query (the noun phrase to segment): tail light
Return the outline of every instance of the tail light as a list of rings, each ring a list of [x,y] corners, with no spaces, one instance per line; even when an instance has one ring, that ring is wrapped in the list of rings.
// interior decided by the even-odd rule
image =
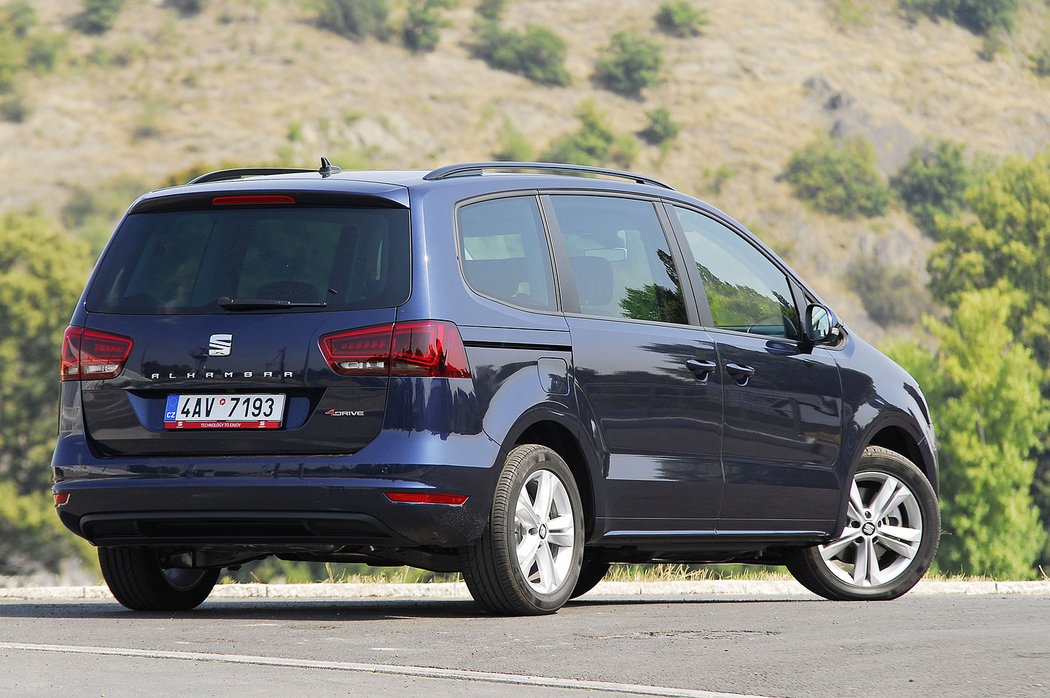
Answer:
[[[133,345],[132,339],[122,336],[83,328],[69,327],[65,332],[62,344],[61,357],[60,380],[65,381],[89,380],[114,378],[122,372]]]
[[[342,375],[371,375],[470,378],[465,348],[456,324],[448,322],[427,320],[406,322],[329,334],[321,337],[319,343],[321,351],[332,369]]]

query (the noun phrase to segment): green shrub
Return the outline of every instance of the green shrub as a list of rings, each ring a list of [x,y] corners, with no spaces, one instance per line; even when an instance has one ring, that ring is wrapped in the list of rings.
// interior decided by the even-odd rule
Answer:
[[[975,179],[973,172],[964,160],[964,150],[961,145],[947,141],[941,141],[934,147],[924,146],[913,150],[907,162],[890,182],[919,228],[933,237],[936,233],[935,216],[954,216],[965,208],[965,192]]]
[[[1050,77],[1050,35],[1040,43],[1032,57],[1032,69],[1039,77]]]
[[[24,96],[18,93],[14,93],[0,99],[0,119],[12,123],[22,123],[29,115],[31,110],[27,101]]]
[[[576,131],[566,134],[555,139],[541,157],[543,161],[597,166],[610,163],[625,167],[629,166],[638,149],[637,141],[628,134],[617,134],[608,122],[607,118],[591,100],[583,104],[577,114],[580,125]]]
[[[30,2],[18,1],[0,7],[0,34],[7,32],[17,38],[24,38],[36,24],[36,13]]]
[[[502,29],[496,22],[486,21],[475,24],[473,54],[486,61],[491,67],[522,75],[537,83],[555,85],[567,85],[571,77],[564,66],[567,50],[565,41],[551,30],[537,25],[528,25],[523,32]]]
[[[877,256],[865,255],[848,266],[847,279],[852,290],[859,296],[866,311],[871,319],[883,327],[898,325],[912,325],[919,320],[931,304],[928,293],[912,269],[901,267],[892,268],[883,263]]]
[[[874,150],[869,142],[860,137],[838,140],[823,135],[794,153],[789,160],[786,177],[793,187],[796,196],[821,211],[849,218],[861,215],[871,217],[884,213],[890,200],[891,191],[876,167]]]
[[[638,134],[648,143],[665,148],[677,137],[681,128],[680,124],[674,121],[668,109],[661,107],[646,113],[647,126]]]
[[[406,18],[402,26],[402,41],[406,47],[415,52],[426,52],[433,51],[439,42],[441,29],[451,26],[451,22],[442,14],[442,10],[448,8],[453,4],[453,0],[413,0],[409,6]]]
[[[705,186],[712,192],[716,194],[720,194],[727,183],[737,174],[736,169],[729,165],[723,164],[713,168],[709,168],[704,171]],[[755,226],[748,226],[754,233],[764,240],[769,241],[772,237],[772,233],[762,234],[755,230]],[[781,250],[776,250],[779,255]]]
[[[182,16],[187,17],[199,14],[204,8],[205,0],[165,0],[165,5],[174,9]]]
[[[27,39],[25,46],[25,65],[31,69],[44,73],[51,72],[56,69],[62,57],[66,44],[66,38],[63,34],[48,33],[33,35]]]
[[[23,42],[4,36],[0,32],[0,94],[5,94],[14,90],[18,76],[23,68],[25,61],[25,53]]]
[[[505,119],[500,132],[500,149],[493,154],[493,159],[503,161],[515,161],[519,162],[532,160],[534,151],[532,143],[517,129],[509,119]]]
[[[124,0],[81,0],[82,11],[74,20],[73,24],[75,28],[83,33],[97,35],[109,31],[115,23],[124,6]]]
[[[866,26],[871,24],[873,11],[867,0],[834,0],[832,6],[833,20],[837,27],[843,31],[856,26]]]
[[[977,34],[986,34],[997,27],[1007,31],[1012,29],[1015,13],[1019,4],[1018,0],[899,0],[899,5],[909,17],[921,14],[933,18],[942,18],[949,19]]]
[[[669,0],[661,4],[655,17],[657,25],[661,30],[670,35],[680,37],[696,36],[700,35],[702,27],[708,25],[710,21],[706,10],[695,7],[689,0]]]
[[[388,35],[388,21],[389,11],[386,0],[324,0],[324,5],[320,17],[320,23],[324,28],[353,39],[361,39],[371,36],[384,40]]]
[[[611,39],[596,67],[596,77],[607,87],[615,92],[629,96],[639,96],[642,89],[656,85],[660,81],[663,64],[662,52],[658,44],[647,36],[636,32],[617,32]]]
[[[477,15],[486,20],[497,21],[501,19],[508,4],[508,0],[480,0],[475,10]]]

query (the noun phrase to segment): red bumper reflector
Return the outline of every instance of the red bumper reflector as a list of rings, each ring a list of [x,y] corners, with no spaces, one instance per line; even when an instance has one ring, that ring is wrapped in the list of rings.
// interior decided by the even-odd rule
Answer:
[[[260,205],[283,204],[295,204],[296,200],[293,197],[284,195],[232,195],[228,196],[220,196],[212,198],[212,204],[216,206],[235,205]]]
[[[55,493],[54,496],[55,505],[56,507],[64,505],[68,502],[69,498],[69,493]]]
[[[391,502],[400,503],[433,504],[439,504],[457,506],[464,504],[469,498],[465,495],[424,492],[386,492],[385,495]]]

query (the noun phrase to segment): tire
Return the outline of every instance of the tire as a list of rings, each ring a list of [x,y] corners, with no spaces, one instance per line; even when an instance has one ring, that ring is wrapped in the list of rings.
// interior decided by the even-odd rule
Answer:
[[[217,581],[220,569],[187,569],[163,568],[155,550],[147,549],[112,547],[99,547],[98,553],[102,574],[111,592],[118,602],[129,609],[139,611],[187,611],[197,607],[207,598]]]
[[[574,599],[585,594],[595,587],[605,576],[610,568],[611,563],[587,559],[585,554],[581,567],[579,577],[569,599]]]
[[[577,584],[582,560],[584,531],[581,501],[573,475],[563,459],[550,448],[534,444],[515,447],[508,455],[497,483],[488,525],[480,538],[461,551],[461,568],[468,588],[475,601],[489,611],[502,615],[538,615],[555,613],[568,601]]]
[[[831,600],[891,600],[899,597],[911,589],[925,574],[932,562],[939,543],[940,515],[936,496],[930,482],[912,462],[897,453],[881,447],[869,446],[863,453],[852,483],[846,524],[840,536],[826,544],[790,551],[786,559],[788,569],[801,584],[814,593]]]

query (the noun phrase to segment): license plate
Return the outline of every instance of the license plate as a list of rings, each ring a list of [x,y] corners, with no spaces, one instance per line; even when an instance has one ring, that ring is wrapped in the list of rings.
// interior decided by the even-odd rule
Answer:
[[[235,395],[226,394],[222,395],[168,395],[164,415],[164,429],[278,429],[282,424],[285,402],[285,394],[261,394]]]

